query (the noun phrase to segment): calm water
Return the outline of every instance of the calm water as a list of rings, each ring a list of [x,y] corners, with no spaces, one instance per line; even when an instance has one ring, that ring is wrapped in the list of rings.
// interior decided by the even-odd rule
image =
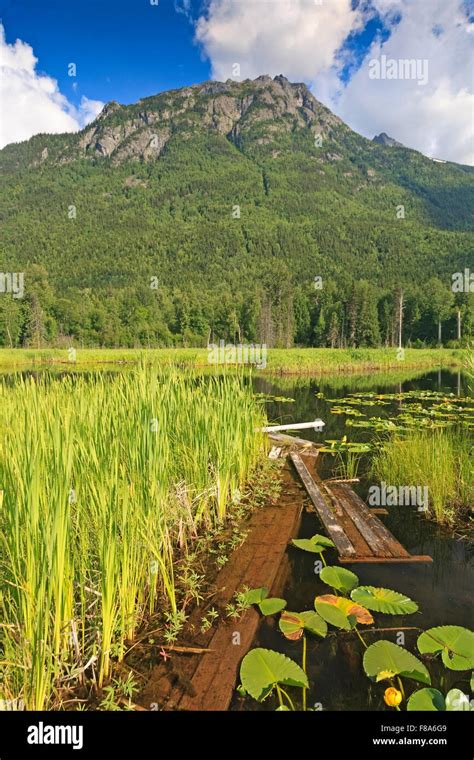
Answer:
[[[474,545],[437,526],[418,514],[415,507],[388,507],[389,515],[383,517],[383,522],[412,554],[427,554],[433,557],[433,564],[418,564],[344,565],[359,576],[361,584],[380,586],[404,592],[418,603],[421,612],[404,617],[374,614],[376,627],[390,627],[419,626],[424,628],[444,624],[455,624],[473,628]],[[322,391],[327,398],[342,398],[349,393],[362,391],[382,393],[431,389],[463,395],[467,394],[461,375],[446,372],[436,372],[408,382],[372,381],[368,378],[359,381],[354,378],[298,381],[292,385],[286,380],[283,384],[257,379],[257,391],[295,398],[295,403],[268,403],[269,418],[282,423],[311,420],[319,416],[327,423],[323,434],[302,430],[302,436],[314,440],[339,439],[346,434],[349,440],[369,440],[376,434],[369,430],[345,427],[343,415],[330,415],[328,402],[314,395]],[[318,703],[325,710],[387,710],[382,699],[384,685],[371,683],[362,670],[362,645],[354,634],[330,635],[325,640],[308,637],[308,674],[312,687],[308,695],[308,706]],[[330,592],[329,587],[320,581],[314,570],[316,556],[290,547],[288,551],[291,569],[283,594],[289,610],[298,612],[313,609],[314,596]],[[281,634],[276,618],[263,618],[254,645],[277,650],[301,663],[302,642],[288,642]],[[316,515],[307,513],[303,518],[299,535],[304,538],[323,531]],[[274,709],[276,703],[271,699],[264,705],[236,696],[233,703],[233,709]],[[450,671],[443,687],[450,688],[455,685],[467,691],[468,685],[459,674]],[[393,412],[394,406],[363,408],[368,416],[388,416]],[[366,634],[366,642],[370,643],[383,637],[397,643],[397,631],[380,634]],[[418,632],[405,631],[405,647],[416,653],[415,644]],[[326,454],[321,461],[321,474],[328,475],[333,465],[333,458]],[[363,478],[357,488],[362,498],[366,497],[370,481]],[[337,564],[337,554],[333,551],[326,554],[327,564]],[[441,669],[435,669],[434,686],[440,686]]]

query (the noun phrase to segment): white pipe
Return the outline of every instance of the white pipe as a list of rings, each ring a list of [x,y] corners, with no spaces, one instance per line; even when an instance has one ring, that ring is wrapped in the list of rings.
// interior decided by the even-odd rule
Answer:
[[[295,423],[284,425],[278,425],[265,427],[260,429],[260,432],[264,432],[268,433],[290,430],[313,429],[317,431],[321,431],[325,424],[321,419],[316,419],[312,422],[299,423]]]

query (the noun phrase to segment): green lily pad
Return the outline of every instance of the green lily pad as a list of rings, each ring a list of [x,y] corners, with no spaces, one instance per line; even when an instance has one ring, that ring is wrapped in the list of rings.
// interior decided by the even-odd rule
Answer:
[[[457,671],[464,670],[471,670],[474,666],[474,632],[460,626],[439,626],[427,630],[420,635],[417,642],[418,649],[421,654],[434,653],[436,654],[441,653],[441,657],[444,664],[447,668]]]
[[[293,539],[292,544],[298,548],[302,549],[302,550],[314,553],[322,553],[325,549],[334,547],[334,543],[329,539],[319,534],[316,534],[309,539]]]
[[[349,592],[357,586],[359,582],[358,576],[354,573],[344,568],[336,566],[327,566],[322,569],[320,573],[320,577],[323,582],[335,589],[345,594]]]
[[[287,603],[284,599],[274,597],[263,599],[258,605],[260,610],[262,614],[266,616],[273,615],[279,612],[285,608]]]
[[[407,711],[444,711],[446,708],[444,696],[439,690],[432,688],[422,688],[411,695],[407,703]]]
[[[327,633],[327,624],[325,620],[315,611],[307,611],[300,613],[304,623],[304,627],[308,632],[321,637],[325,637]]]
[[[263,701],[271,692],[277,684],[305,688],[309,687],[307,676],[298,664],[281,653],[272,650],[261,648],[257,648],[250,651],[243,659],[240,669],[241,684],[248,694],[258,701]]]
[[[394,675],[400,675],[425,684],[430,685],[431,681],[430,675],[427,669],[421,661],[407,650],[391,642],[384,640],[376,642],[368,647],[364,654],[363,663],[364,670],[369,677],[377,678],[380,673],[388,671]]]
[[[414,614],[418,609],[418,605],[408,597],[402,594],[392,590],[378,587],[368,586],[361,586],[352,590],[351,598],[372,611],[395,615],[400,614]]]

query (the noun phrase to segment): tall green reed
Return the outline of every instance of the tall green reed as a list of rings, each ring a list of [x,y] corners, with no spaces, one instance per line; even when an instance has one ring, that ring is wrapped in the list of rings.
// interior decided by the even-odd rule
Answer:
[[[26,707],[38,710],[58,703],[63,678],[70,682],[91,661],[99,687],[110,677],[112,658],[122,659],[143,620],[160,606],[176,617],[179,611],[174,568],[178,554],[189,549],[200,531],[224,523],[235,493],[244,487],[265,450],[263,436],[255,431],[264,421],[245,378],[234,374],[200,377],[193,373],[142,366],[133,371],[111,377],[104,374],[20,379],[13,387],[0,382],[0,488],[4,493],[0,512],[0,698],[24,700]]]
[[[414,431],[404,436],[395,435],[385,442],[373,459],[372,466],[373,476],[393,486],[428,486],[429,509],[437,521],[443,523],[451,523],[455,521],[458,510],[474,505],[474,476],[472,452],[473,442],[467,431],[452,427],[431,431]]]

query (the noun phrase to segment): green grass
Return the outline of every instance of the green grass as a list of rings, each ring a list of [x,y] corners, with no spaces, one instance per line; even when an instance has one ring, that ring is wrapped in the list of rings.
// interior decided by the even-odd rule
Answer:
[[[12,386],[0,381],[0,563],[0,698],[23,700],[27,709],[42,709],[59,704],[61,685],[76,683],[86,663],[92,668],[93,680],[99,688],[110,678],[112,657],[120,661],[142,622],[160,608],[174,626],[182,614],[176,595],[175,559],[192,554],[197,538],[223,524],[233,503],[264,456],[264,437],[254,431],[264,420],[247,383],[238,375],[198,378],[191,372],[140,366],[124,374],[58,377],[46,373],[39,379],[21,378]]]
[[[429,512],[439,523],[454,524],[460,519],[465,519],[474,506],[474,443],[467,432],[452,427],[428,432],[418,431],[409,434],[405,437],[395,435],[385,443],[372,462],[372,473],[374,477],[390,485],[401,486],[428,486]]]
[[[474,348],[471,347],[466,353],[464,361],[464,369],[466,373],[468,380],[468,385],[470,393],[474,394]]]
[[[460,349],[405,349],[404,360],[398,360],[396,349],[343,349],[315,348],[295,349],[268,349],[267,367],[260,371],[269,374],[301,374],[316,375],[341,372],[365,372],[395,370],[399,371],[409,368],[461,367],[467,352]],[[208,364],[208,350],[202,349],[77,349],[76,364],[70,361],[68,351],[59,349],[0,349],[0,369],[25,366],[34,367],[41,367],[55,364],[79,368],[101,363],[120,366],[124,363],[137,364],[142,359],[161,363],[203,368],[213,366]]]

